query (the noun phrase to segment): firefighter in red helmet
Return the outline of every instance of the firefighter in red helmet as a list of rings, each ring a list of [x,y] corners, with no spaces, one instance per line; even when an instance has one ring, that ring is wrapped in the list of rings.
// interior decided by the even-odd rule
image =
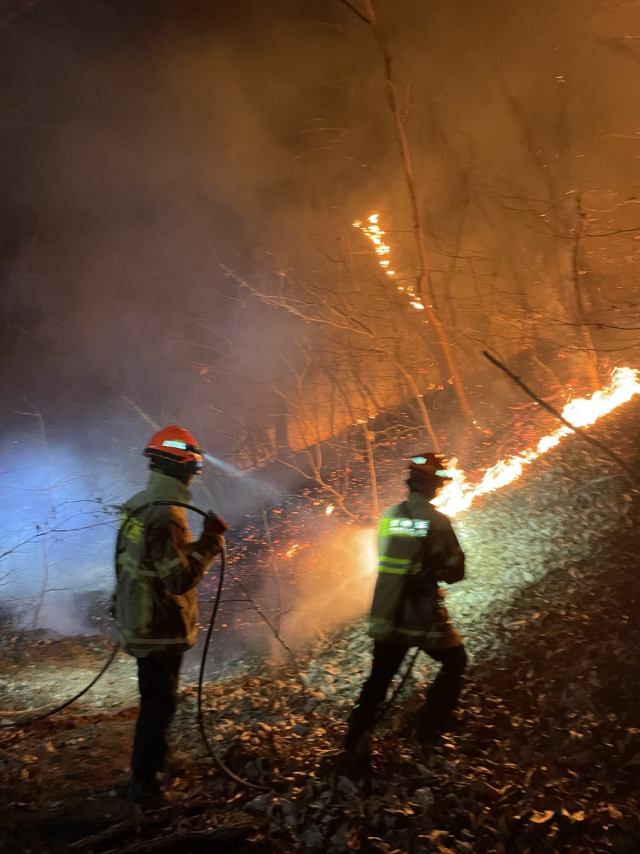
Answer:
[[[197,586],[222,548],[222,538],[229,526],[219,517],[212,514],[205,520],[203,534],[194,542],[187,522],[186,509],[174,506],[152,506],[153,501],[191,502],[189,485],[202,468],[203,456],[194,437],[185,428],[170,425],[153,436],[143,454],[150,459],[150,475],[147,488],[134,496],[123,506],[116,550],[116,584],[114,608],[119,643],[123,650],[136,658],[140,696],[140,710],[136,725],[131,763],[130,802],[144,806],[154,806],[161,801],[160,773],[165,769],[168,750],[166,732],[175,711],[179,672],[184,652],[195,644],[197,633]]]
[[[442,455],[427,452],[412,458],[409,464],[408,499],[384,512],[380,521],[378,545],[379,556],[378,573],[369,623],[369,634],[374,640],[372,669],[349,720],[343,763],[347,772],[368,769],[370,740],[378,712],[393,678],[410,647],[419,647],[442,666],[428,693],[417,723],[416,738],[424,748],[433,743],[446,728],[459,698],[466,661],[466,654],[461,636],[449,620],[439,582],[451,584],[464,578],[464,556],[448,518],[431,504],[438,491],[450,479]]]

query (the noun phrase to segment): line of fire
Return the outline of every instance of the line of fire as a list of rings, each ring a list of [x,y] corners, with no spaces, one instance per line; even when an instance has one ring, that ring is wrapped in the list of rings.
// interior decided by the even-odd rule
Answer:
[[[412,0],[273,0],[0,0],[0,850],[9,854],[189,854],[202,851],[279,854],[640,854],[640,103],[640,0],[416,3]]]

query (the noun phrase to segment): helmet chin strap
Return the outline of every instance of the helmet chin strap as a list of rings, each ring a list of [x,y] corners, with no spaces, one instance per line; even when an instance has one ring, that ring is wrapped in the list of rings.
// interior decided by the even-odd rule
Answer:
[[[200,473],[200,469],[198,465],[195,461],[189,461],[184,463],[180,463],[158,457],[152,457],[150,465],[151,470],[158,471],[161,473],[174,478],[186,485],[196,475]]]

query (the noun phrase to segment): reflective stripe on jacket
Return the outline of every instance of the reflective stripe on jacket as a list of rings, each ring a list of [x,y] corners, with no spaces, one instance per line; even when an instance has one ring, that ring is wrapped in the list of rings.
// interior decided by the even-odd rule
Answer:
[[[125,651],[137,657],[143,657],[152,651],[185,651],[196,642],[198,609],[196,587],[221,549],[221,541],[217,535],[203,534],[195,544],[187,522],[186,509],[177,507],[163,506],[135,510],[155,500],[190,502],[192,493],[179,481],[159,472],[151,472],[147,488],[133,497],[123,506],[116,550],[116,585],[114,604],[119,643]]]
[[[406,502],[392,507],[384,513],[380,521],[378,543],[378,574],[369,623],[369,633],[375,640],[425,648],[435,648],[459,645],[463,640],[450,622],[443,602],[444,592],[439,590],[438,582],[454,583],[464,578],[464,556],[448,518],[438,511],[419,493],[411,492]]]

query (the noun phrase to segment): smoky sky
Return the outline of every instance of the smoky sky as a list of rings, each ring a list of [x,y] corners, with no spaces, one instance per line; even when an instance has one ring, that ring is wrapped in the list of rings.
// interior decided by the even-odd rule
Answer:
[[[365,25],[339,2],[199,2],[42,0],[0,29],[0,284],[2,296],[2,363],[6,418],[24,395],[52,422],[135,416],[125,398],[159,421],[185,419],[215,429],[214,411],[233,405],[272,407],[259,386],[286,372],[279,350],[295,332],[290,317],[251,302],[222,271],[221,264],[248,278],[287,265],[315,275],[333,246],[332,223],[379,205],[407,206],[379,56]],[[396,67],[434,256],[434,276],[448,276],[459,230],[463,229],[477,277],[501,276],[508,265],[524,274],[556,251],[532,226],[503,213],[509,194],[534,198],[553,192],[563,199],[577,181],[586,188],[633,195],[639,158],[636,141],[611,136],[634,128],[639,107],[631,81],[639,74],[632,41],[639,5],[598,2],[407,2],[376,4]],[[249,386],[240,395],[225,366],[230,361],[241,365]],[[459,346],[470,370],[478,348],[468,333]],[[462,282],[457,304],[464,313],[477,293]],[[501,195],[499,225],[491,209]]]
[[[81,414],[86,408],[127,393],[158,418],[174,417],[190,403],[200,362],[210,364],[236,346],[238,335],[253,324],[244,304],[234,299],[219,268],[220,261],[244,274],[251,272],[280,211],[305,207],[296,155],[303,149],[298,135],[315,116],[314,100],[324,123],[337,86],[322,91],[324,41],[332,41],[330,22],[315,17],[323,4],[187,3],[53,3],[41,4],[1,31],[3,95],[0,119],[1,231],[4,378],[11,393],[33,396],[52,418]],[[252,335],[253,349],[268,348],[268,332],[262,328],[261,341]]]

